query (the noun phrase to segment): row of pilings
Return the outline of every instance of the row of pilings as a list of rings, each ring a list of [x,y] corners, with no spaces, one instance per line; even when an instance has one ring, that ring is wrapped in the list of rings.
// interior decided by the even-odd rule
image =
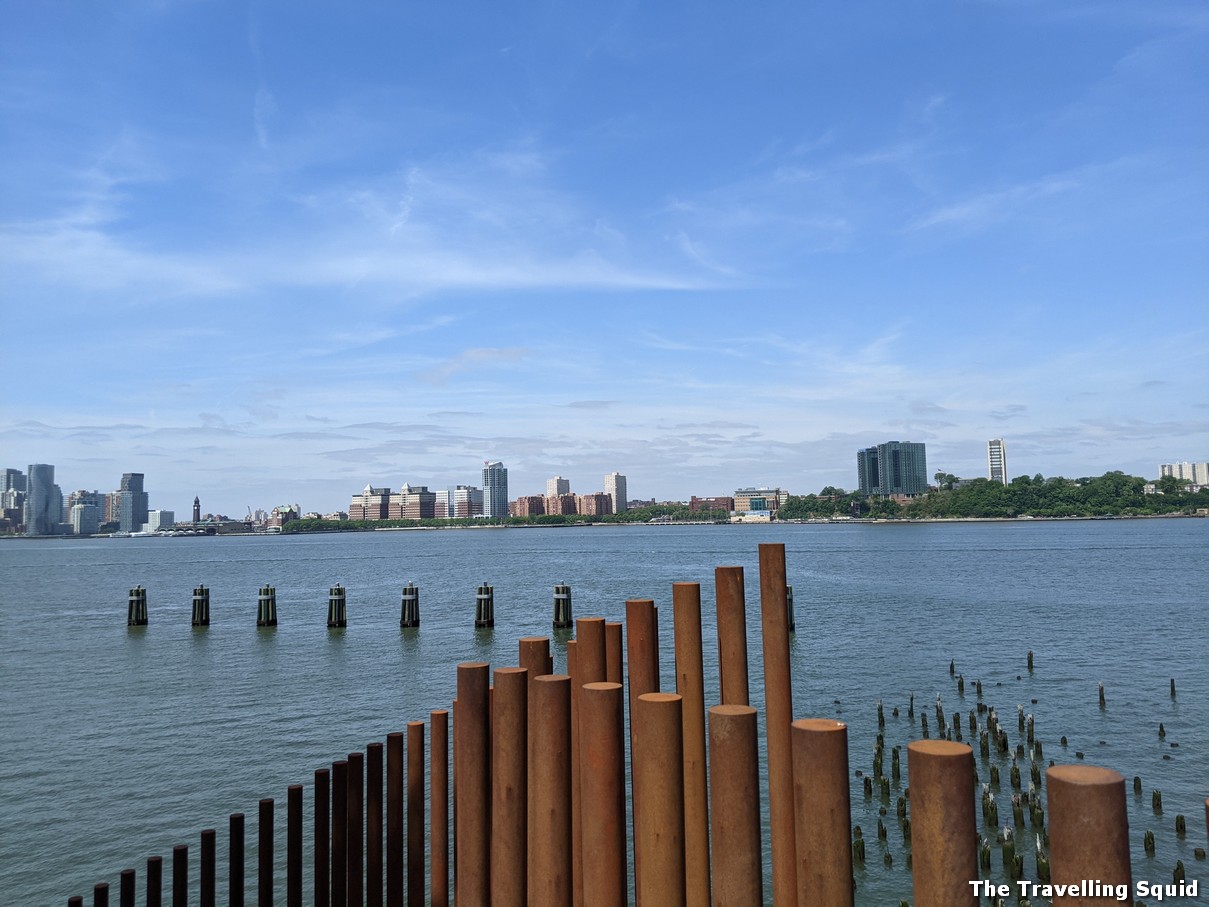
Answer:
[[[750,705],[743,568],[718,567],[715,576],[721,705],[704,709],[700,584],[674,583],[672,596],[676,690],[661,691],[658,612],[652,599],[627,600],[625,625],[591,617],[576,620],[564,674],[555,674],[549,637],[520,639],[517,666],[495,668],[480,662],[458,664],[455,701],[388,738],[315,771],[310,846],[306,848],[302,785],[287,790],[285,904],[334,907],[424,904],[619,907],[633,890],[640,907],[764,904],[850,907],[855,903],[847,725],[828,718],[794,718],[789,655],[789,616],[784,545],[759,546],[765,761],[760,762],[760,713]],[[919,906],[978,905],[980,895],[970,883],[984,876],[979,850],[975,753],[970,744],[939,738],[912,740],[907,749],[914,900]],[[1064,886],[1095,878],[1106,888],[1131,883],[1124,777],[1109,769],[1079,764],[1050,767],[1046,773],[1051,881]],[[257,844],[257,904],[268,907],[275,899],[274,801],[261,800]],[[230,818],[226,904],[245,904],[244,816]],[[201,832],[199,904],[218,903],[216,830]],[[188,845],[172,852],[171,896],[174,907],[190,903]],[[144,880],[148,907],[163,904],[164,861],[151,857]],[[128,869],[121,876],[120,904],[135,905],[136,872]],[[1116,903],[1111,900],[1057,897],[1054,905]],[[303,891],[303,854],[312,854],[311,891]],[[108,885],[94,890],[94,905],[108,905]],[[765,847],[771,851],[771,878],[763,877]],[[771,823],[767,836],[760,830],[764,803]],[[767,776],[768,799],[762,800],[760,773]]]

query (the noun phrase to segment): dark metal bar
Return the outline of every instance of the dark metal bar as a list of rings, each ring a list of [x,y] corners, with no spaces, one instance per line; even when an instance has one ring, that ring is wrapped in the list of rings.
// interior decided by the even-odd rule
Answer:
[[[423,721],[410,721],[407,726],[407,754],[408,758],[406,784],[407,792],[407,881],[408,903],[417,907],[424,904],[425,886],[425,808],[424,804],[425,788],[425,726]]]
[[[200,839],[200,897],[201,907],[216,907],[216,829],[206,829],[201,832]]]
[[[404,735],[398,731],[387,735],[387,773],[386,898],[387,907],[404,907]]]
[[[127,869],[121,871],[120,878],[120,890],[119,895],[120,903],[120,907],[135,907],[136,891],[136,873],[134,869]]]
[[[228,871],[229,887],[228,904],[232,907],[244,907],[245,899],[245,818],[243,813],[232,813],[229,819],[229,867]]]
[[[330,854],[331,828],[330,822],[331,802],[331,774],[329,769],[317,769],[315,774],[314,850],[313,904],[317,907],[331,907]]]
[[[348,845],[347,836],[348,762],[341,759],[333,764],[331,780],[332,786],[332,797],[331,883],[331,907],[347,907]]]
[[[271,797],[259,800],[258,835],[258,907],[273,907],[273,898],[274,830],[274,801]]]
[[[172,907],[187,907],[188,903],[188,845],[176,845],[173,850],[172,885]]]
[[[296,784],[288,786],[287,806],[287,907],[303,907],[303,785]]]
[[[94,888],[94,892],[93,903],[94,907],[108,907],[109,901],[109,885],[106,883],[98,883]]]
[[[147,869],[146,907],[162,907],[162,882],[163,862],[161,857],[157,856],[148,857]]]
[[[365,841],[366,845],[366,883],[365,894],[367,907],[383,907],[383,822],[382,809],[383,743],[375,742],[367,745],[366,759]]]
[[[365,758],[363,753],[358,752],[349,754],[348,764],[347,795],[347,867],[348,907],[364,907],[364,824],[363,820],[364,806],[364,768]]]

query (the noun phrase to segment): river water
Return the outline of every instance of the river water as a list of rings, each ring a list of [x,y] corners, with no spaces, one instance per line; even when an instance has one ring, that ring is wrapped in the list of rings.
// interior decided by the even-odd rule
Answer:
[[[888,748],[907,743],[921,731],[907,716],[908,695],[932,723],[938,693],[948,716],[976,707],[975,679],[1016,744],[1017,705],[1034,714],[1046,761],[1099,763],[1143,779],[1144,796],[1128,795],[1135,879],[1169,880],[1177,858],[1206,889],[1207,864],[1192,853],[1205,845],[1204,806],[1209,779],[1209,519],[1050,522],[515,528],[256,537],[14,541],[0,544],[0,905],[57,905],[105,880],[116,890],[119,870],[138,868],[140,892],[146,857],[188,842],[196,876],[198,831],[216,826],[223,855],[227,814],[248,814],[249,898],[253,890],[256,803],[276,796],[282,818],[287,784],[307,782],[308,824],[312,772],[452,702],[458,661],[515,664],[519,636],[551,634],[552,586],[571,584],[576,615],[622,620],[626,598],[653,598],[660,607],[663,689],[673,690],[671,583],[702,583],[707,707],[719,701],[712,569],[723,564],[745,566],[753,706],[762,704],[757,545],[784,542],[798,628],[791,640],[795,716],[839,718],[849,723],[853,816],[868,841],[866,865],[857,869],[858,903],[872,907],[910,898],[910,878],[891,796],[887,843],[877,841],[878,797],[866,801],[856,771],[870,772],[879,698],[885,702]],[[421,630],[399,631],[400,588],[410,580],[421,588]],[[475,587],[483,581],[495,586],[495,630],[473,629]],[[348,629],[326,630],[327,591],[338,582],[348,589]],[[257,590],[265,582],[277,588],[279,627],[255,628]],[[137,583],[148,588],[149,627],[126,628],[126,593]],[[211,627],[191,629],[191,592],[198,583],[211,588]],[[1001,762],[1000,825],[1010,822],[1008,761]],[[1026,878],[1035,878],[1031,833],[1023,834]],[[1140,843],[1147,828],[1156,834],[1156,856],[1146,857]],[[963,698],[949,674],[950,659],[967,681]],[[555,638],[556,671],[565,669],[565,639]],[[1175,815],[1188,816],[1187,838],[1174,834]],[[1162,790],[1162,815],[1150,806],[1153,788]],[[1099,682],[1106,684],[1107,708],[1098,706]]]

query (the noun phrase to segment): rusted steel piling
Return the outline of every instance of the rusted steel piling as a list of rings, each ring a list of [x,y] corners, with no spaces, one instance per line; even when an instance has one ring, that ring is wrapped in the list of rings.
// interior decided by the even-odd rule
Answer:
[[[746,617],[745,608],[744,575],[742,567],[733,566],[715,568],[716,617],[719,648],[719,659],[721,694],[721,704],[749,705],[749,697]]]
[[[581,691],[581,759],[583,848],[588,857],[584,862],[584,907],[624,907],[628,892],[626,845],[625,778],[625,755],[622,687],[619,683],[593,682],[584,685]]]
[[[425,725],[423,721],[410,721],[407,725],[407,775],[406,779],[407,797],[407,850],[406,861],[408,902],[417,905],[424,904],[425,884]],[[400,895],[399,904],[403,901]]]
[[[404,842],[404,789],[405,785],[404,768],[405,755],[404,736],[400,731],[387,734],[386,750],[386,907],[403,907],[405,899],[404,888],[404,861],[405,857]]]
[[[447,907],[449,900],[449,835],[448,831],[449,801],[449,714],[447,710],[441,709],[430,712],[431,734],[430,767],[430,833],[431,847],[430,870],[430,907]]]
[[[135,907],[136,899],[136,873],[134,869],[125,869],[120,872],[119,893],[119,901],[120,907]],[[205,894],[203,889],[203,907],[207,907],[204,900]],[[209,907],[214,907],[212,900]]]
[[[545,675],[535,679],[532,688],[532,707],[529,711],[530,773],[528,819],[528,894],[530,907],[564,907],[572,900],[571,819],[570,801],[571,795],[571,678],[566,675]]]
[[[199,889],[201,907],[216,907],[216,877],[217,861],[215,829],[204,829],[200,835],[200,866]],[[126,902],[126,872],[122,877],[122,903]],[[133,907],[134,879],[131,870],[130,883],[130,903]]]
[[[691,904],[708,904],[710,899],[710,862],[702,639],[700,584],[680,582],[673,584],[673,615],[677,693],[682,697],[682,723],[685,829],[686,899]]]
[[[313,864],[313,907],[331,907],[330,855],[331,774],[329,769],[316,769],[314,777],[315,790],[314,795],[314,841]]]
[[[578,905],[584,903],[583,866],[584,860],[582,806],[582,767],[583,727],[581,703],[582,689],[585,684],[605,681],[607,676],[607,655],[604,618],[597,617],[576,619],[576,638],[574,642],[575,666],[572,672],[572,725],[573,741],[572,786],[572,809],[574,903]]]
[[[527,670],[519,667],[504,667],[495,670],[492,715],[493,731],[491,745],[491,828],[490,875],[491,903],[497,907],[524,907],[526,900],[527,776],[527,693],[528,687]]]
[[[454,712],[454,829],[456,842],[455,895],[458,907],[489,904],[490,900],[490,859],[491,799],[489,716],[488,692],[489,666],[481,661],[457,665],[457,695]]]
[[[333,763],[331,777],[332,796],[331,809],[332,829],[330,854],[331,858],[330,882],[331,886],[331,907],[347,907],[348,903],[347,865],[348,859],[347,821],[349,774],[347,760],[340,760]]]
[[[790,674],[787,618],[785,549],[783,544],[760,544],[759,549],[760,581],[766,705],[767,744],[771,832],[773,900],[779,904],[791,904],[797,896],[795,831],[793,805],[793,774],[790,727],[792,720],[792,692]]]
[[[303,907],[303,849],[304,845],[303,826],[303,797],[304,793],[302,785],[295,784],[287,787],[287,907]]]
[[[176,845],[173,849],[172,878],[172,901],[173,907],[187,907],[188,901],[188,845]]]
[[[934,739],[914,741],[907,746],[912,809],[911,828],[915,903],[932,907],[976,907],[979,899],[969,881],[978,878],[977,833],[974,800],[975,785],[973,752],[969,745]]]
[[[1124,776],[1110,769],[1087,765],[1064,765],[1049,768],[1046,773],[1047,803],[1050,815],[1051,879],[1055,885],[1077,885],[1084,880],[1096,880],[1106,888],[1102,896],[1055,896],[1054,907],[1089,907],[1119,903],[1110,886],[1124,885],[1128,891],[1132,889]]]
[[[365,842],[366,876],[365,895],[367,907],[383,907],[383,810],[382,806],[384,749],[381,742],[371,742],[366,749]]]
[[[94,888],[93,907],[108,907],[109,901],[109,887],[108,883],[98,883]]]
[[[637,907],[685,907],[684,791],[682,731],[682,697],[671,693],[647,693],[639,696],[631,725],[633,736],[633,786],[636,794],[634,849],[641,871],[636,880]]]
[[[539,676],[553,673],[553,662],[550,652],[550,637],[532,636],[521,638],[518,643],[519,651],[519,665],[526,669],[531,699],[531,690],[533,681]]]
[[[161,857],[157,856],[148,857],[147,866],[146,907],[162,907],[162,884],[163,862]],[[242,906],[243,901],[232,898],[230,903]]]
[[[234,813],[229,816],[228,872],[228,904],[232,907],[243,907],[245,901],[245,818],[243,813]],[[149,860],[148,869],[148,907],[152,904],[150,890],[152,882],[151,877],[152,868]],[[158,890],[159,868],[157,864],[156,885]],[[156,904],[160,903],[157,895]]]
[[[274,800],[269,797],[259,800],[258,821],[258,907],[273,907],[274,883],[273,865],[274,861]]]
[[[364,907],[364,839],[365,835],[364,818],[364,754],[360,752],[349,753],[348,762],[346,814],[347,818],[347,873],[346,878],[348,907]]]
[[[827,719],[799,719],[791,725],[794,788],[797,900],[798,907],[852,907],[854,890],[848,772],[847,726],[843,722]]]
[[[760,801],[757,711],[748,705],[724,704],[709,709],[710,810],[714,907],[743,907],[763,903],[762,844],[760,825]]]
[[[610,683],[623,683],[624,664],[623,659],[623,624],[619,622],[605,622],[606,661],[606,680]]]
[[[631,753],[633,754],[635,741],[634,716],[636,712],[638,699],[641,695],[660,691],[657,611],[651,599],[634,599],[626,601],[626,633],[628,696]],[[631,809],[631,820],[636,831],[643,802],[638,790],[638,780],[636,776],[632,778]],[[635,849],[635,884],[637,889],[643,872],[642,855]]]

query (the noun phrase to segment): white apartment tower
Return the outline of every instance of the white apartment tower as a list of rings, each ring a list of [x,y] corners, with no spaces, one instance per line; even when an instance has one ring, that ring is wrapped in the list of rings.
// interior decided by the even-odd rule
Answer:
[[[1195,485],[1204,485],[1209,484],[1209,463],[1194,463],[1185,461],[1180,463],[1160,464],[1160,475],[1164,477],[1171,476],[1188,481]]]
[[[1003,485],[1008,485],[1005,442],[1001,439],[993,439],[988,442],[987,448],[988,464],[988,478],[993,482],[997,482]]]
[[[616,471],[604,476],[604,491],[610,497],[614,514],[622,513],[627,510],[627,494],[626,477]]]
[[[556,476],[547,480],[546,489],[546,497],[555,497],[570,493],[570,485],[569,480],[561,476]]]
[[[507,518],[509,514],[508,509],[508,475],[506,467],[499,461],[485,461],[482,472],[483,494],[483,515],[488,518]]]

